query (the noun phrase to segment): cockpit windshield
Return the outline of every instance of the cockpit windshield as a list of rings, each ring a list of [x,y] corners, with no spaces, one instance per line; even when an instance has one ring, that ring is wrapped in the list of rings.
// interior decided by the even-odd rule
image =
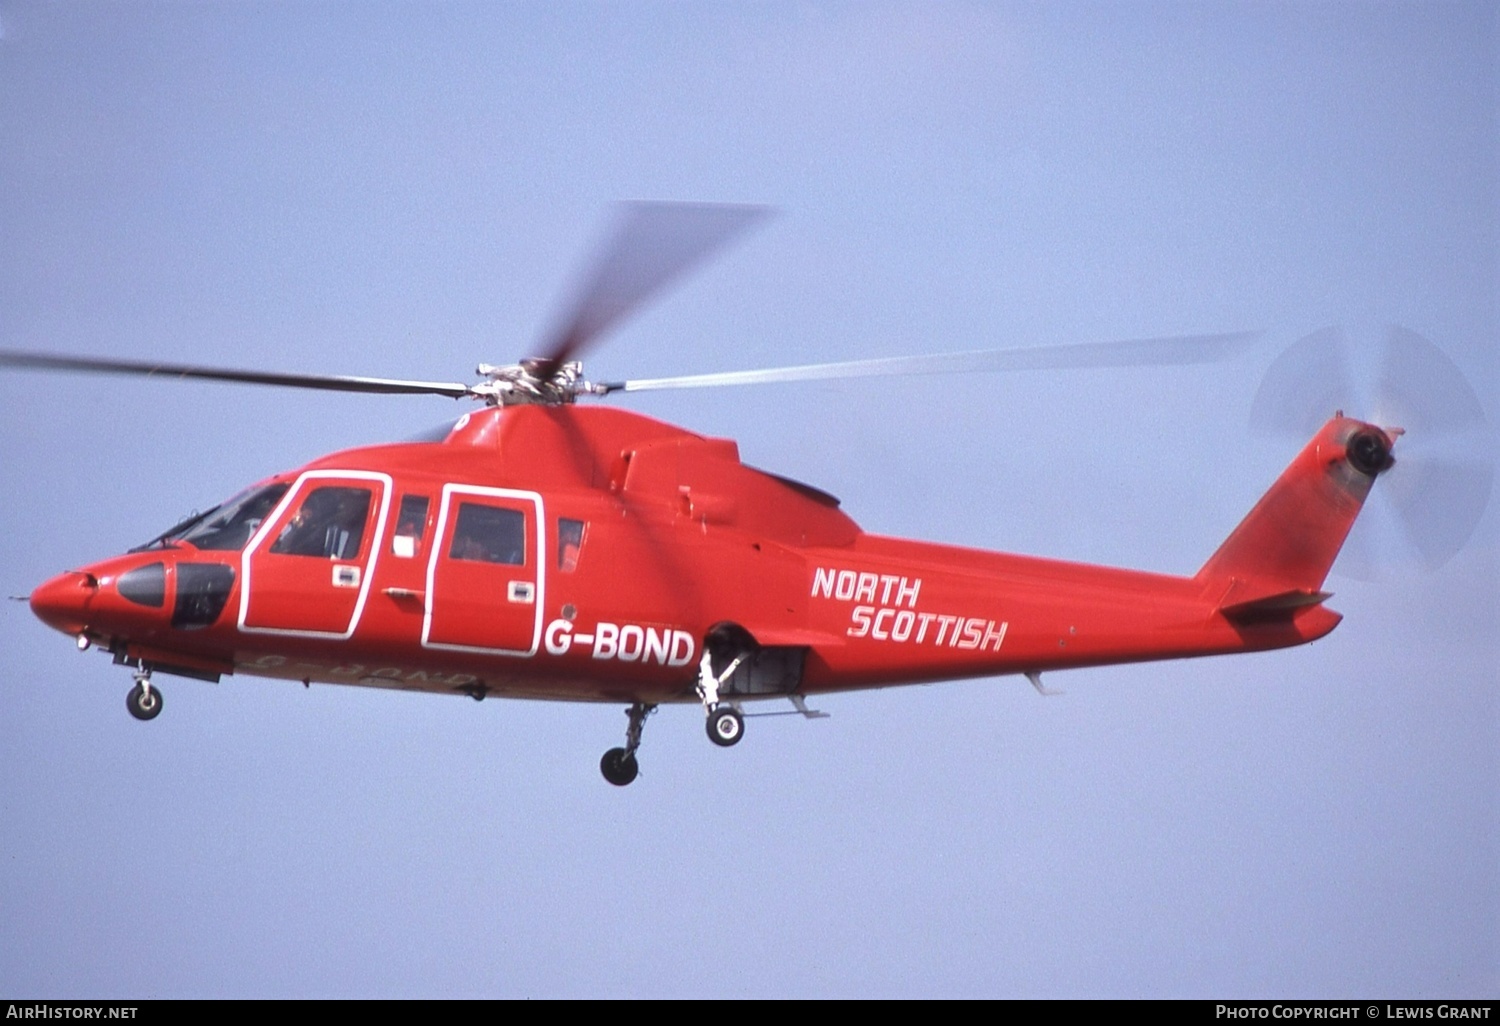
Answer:
[[[188,519],[141,548],[166,547],[178,542],[185,542],[201,550],[216,551],[237,551],[243,549],[263,521],[291,487],[287,482],[249,488],[205,513]]]

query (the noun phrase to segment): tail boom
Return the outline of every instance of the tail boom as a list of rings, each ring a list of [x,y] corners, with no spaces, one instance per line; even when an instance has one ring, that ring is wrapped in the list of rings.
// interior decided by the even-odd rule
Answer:
[[[1342,617],[1325,606],[1324,580],[1377,475],[1391,465],[1392,435],[1371,425],[1339,416],[1329,421],[1304,448],[1195,576],[1177,576],[958,548],[861,534],[852,547],[810,551],[809,630],[818,640],[809,645],[803,683],[806,692],[1271,650],[1309,643],[1330,633]]]

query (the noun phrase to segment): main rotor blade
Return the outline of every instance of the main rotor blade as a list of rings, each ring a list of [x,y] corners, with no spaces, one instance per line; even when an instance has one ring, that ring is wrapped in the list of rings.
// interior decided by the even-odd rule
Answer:
[[[747,371],[715,373],[604,383],[599,386],[604,392],[623,391],[627,392],[883,376],[1192,364],[1222,360],[1243,351],[1259,336],[1259,332],[1168,337],[1127,341],[967,351],[947,354],[893,357]]]
[[[34,370],[127,375],[184,379],[198,379],[330,391],[379,394],[434,394],[458,398],[470,394],[470,387],[461,383],[436,382],[345,376],[309,375],[202,367],[178,364],[65,356],[16,351],[0,350],[0,366]]]
[[[641,202],[624,204],[619,223],[561,322],[548,338],[537,376],[550,381],[559,367],[674,280],[769,214],[769,207],[737,205]]]

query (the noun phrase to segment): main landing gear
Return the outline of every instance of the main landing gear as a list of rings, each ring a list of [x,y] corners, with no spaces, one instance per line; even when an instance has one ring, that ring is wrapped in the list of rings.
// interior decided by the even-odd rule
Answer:
[[[636,702],[626,711],[629,719],[626,736],[626,746],[622,748],[613,748],[606,752],[600,763],[601,772],[609,784],[622,787],[634,781],[639,771],[635,753],[641,742],[642,728],[645,720],[657,707],[653,704]]]
[[[150,679],[151,675],[149,670],[141,669],[134,674],[135,684],[127,695],[126,706],[131,715],[140,721],[148,721],[160,714],[163,702],[160,690],[151,686]]]
[[[713,743],[722,747],[729,747],[738,743],[744,735],[744,716],[734,704],[720,701],[720,688],[750,655],[749,649],[742,649],[730,659],[730,652],[721,652],[721,661],[729,659],[721,673],[714,673],[714,657],[707,644],[699,666],[698,678],[695,688],[705,710],[707,734]],[[640,745],[644,720],[656,709],[655,705],[637,701],[626,710],[629,718],[625,747],[607,750],[600,762],[601,773],[610,784],[622,787],[634,781],[640,771],[635,754]],[[804,715],[811,715],[799,705]],[[794,697],[794,704],[801,700]]]
[[[720,701],[719,686],[731,676],[745,658],[744,654],[737,655],[721,674],[714,674],[710,650],[706,647],[699,665],[699,677],[696,690],[703,704],[707,719],[706,728],[710,740],[722,747],[734,746],[742,737],[744,732],[743,716],[735,706]]]

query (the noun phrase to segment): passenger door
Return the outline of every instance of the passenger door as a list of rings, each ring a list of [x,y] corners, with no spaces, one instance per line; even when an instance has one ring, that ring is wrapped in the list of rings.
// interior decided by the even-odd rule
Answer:
[[[524,657],[534,656],[539,646],[542,628],[545,543],[542,499],[538,493],[450,483],[444,487],[434,542],[429,559],[423,639],[425,647]]]

